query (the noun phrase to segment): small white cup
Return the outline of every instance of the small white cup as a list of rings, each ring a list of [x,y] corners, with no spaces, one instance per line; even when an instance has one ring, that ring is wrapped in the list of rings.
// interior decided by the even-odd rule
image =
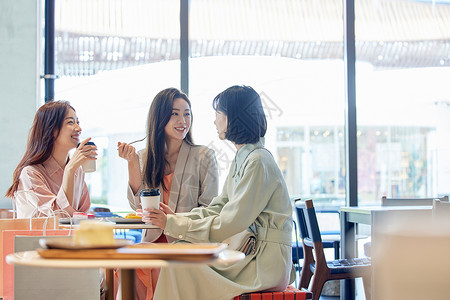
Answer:
[[[96,161],[94,160],[87,160],[86,162],[82,164],[82,168],[85,173],[95,172],[96,170]],[[93,142],[88,142],[84,145],[91,145],[95,146],[95,143]],[[96,156],[91,156],[94,157]]]
[[[141,205],[143,210],[146,209],[159,209],[160,197],[160,193],[159,189],[145,189],[140,192]]]
[[[87,160],[82,166],[84,172],[87,173],[93,172],[96,171],[96,161],[94,160]]]

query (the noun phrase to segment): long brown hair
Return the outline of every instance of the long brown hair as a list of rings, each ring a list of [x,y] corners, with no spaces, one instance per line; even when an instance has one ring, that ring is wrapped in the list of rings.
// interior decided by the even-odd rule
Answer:
[[[68,101],[51,101],[40,107],[36,113],[28,138],[25,154],[13,173],[13,182],[7,191],[5,197],[13,198],[18,188],[20,175],[23,169],[27,166],[41,164],[49,158],[52,152],[57,135],[58,136],[63,124],[64,119],[70,108],[75,111]]]
[[[163,181],[165,168],[168,163],[165,157],[165,127],[171,118],[173,105],[175,99],[180,98],[186,101],[191,109],[191,104],[186,94],[175,88],[167,88],[156,95],[149,110],[147,125],[147,134],[148,138],[147,143],[147,149],[146,158],[144,162],[144,174],[143,178],[145,183],[152,188],[156,188],[161,184],[164,190],[168,191]],[[184,139],[188,144],[192,145],[193,141],[190,128]],[[191,112],[191,129],[192,127],[192,110]]]

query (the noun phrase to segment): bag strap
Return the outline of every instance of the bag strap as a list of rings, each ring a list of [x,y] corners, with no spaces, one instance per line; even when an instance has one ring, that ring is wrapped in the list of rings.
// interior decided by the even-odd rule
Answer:
[[[73,219],[67,211],[60,209],[59,210],[51,211],[51,212],[47,217],[43,225],[43,236],[46,236],[46,229],[48,221],[51,216],[53,217],[54,229],[56,229],[56,215],[57,213],[61,213],[69,218],[70,224],[70,226],[68,236],[70,236],[72,231],[73,221]]]

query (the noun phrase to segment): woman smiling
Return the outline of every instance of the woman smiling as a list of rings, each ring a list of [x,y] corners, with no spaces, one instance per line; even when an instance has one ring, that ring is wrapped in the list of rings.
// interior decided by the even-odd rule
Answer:
[[[26,218],[31,217],[36,208],[41,212],[48,214],[48,210],[64,209],[72,216],[75,211],[87,212],[90,207],[90,200],[88,188],[84,180],[84,173],[80,165],[89,160],[96,160],[96,147],[92,145],[86,145],[90,138],[84,140],[80,143],[81,128],[74,108],[66,101],[52,101],[40,107],[36,114],[31,128],[25,153],[21,161],[14,171],[13,178],[13,183],[6,193],[6,197],[12,198],[20,196],[20,192],[30,193],[34,195],[35,202],[25,201],[17,201],[17,213],[19,218]],[[80,144],[69,160],[69,151],[77,147],[78,143]]]

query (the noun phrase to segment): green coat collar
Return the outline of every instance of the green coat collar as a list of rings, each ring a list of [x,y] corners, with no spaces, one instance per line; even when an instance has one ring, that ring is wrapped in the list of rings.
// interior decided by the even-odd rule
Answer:
[[[237,173],[240,169],[242,165],[245,161],[249,154],[256,149],[260,149],[264,148],[265,137],[261,137],[259,142],[258,142],[254,144],[246,144],[241,148],[237,152],[234,160],[235,164],[235,168],[233,173],[233,177],[235,177]]]

